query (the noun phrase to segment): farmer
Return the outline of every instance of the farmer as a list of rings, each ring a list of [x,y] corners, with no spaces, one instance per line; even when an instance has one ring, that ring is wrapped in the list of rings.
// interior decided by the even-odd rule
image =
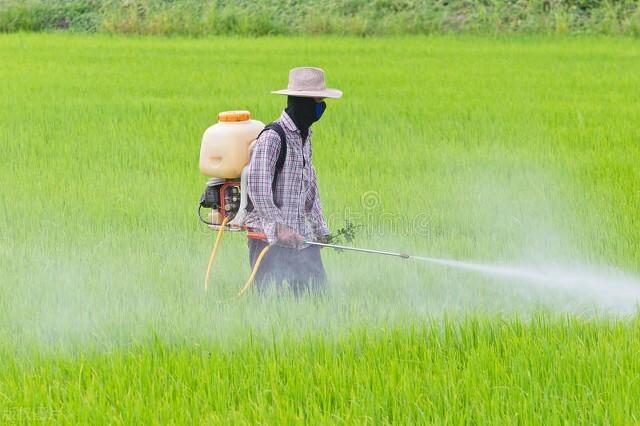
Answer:
[[[279,288],[285,280],[296,295],[308,291],[315,291],[323,289],[326,277],[320,254],[319,247],[303,244],[305,240],[324,242],[328,240],[329,230],[323,216],[319,194],[316,172],[312,162],[311,125],[321,118],[326,108],[325,98],[340,98],[343,94],[339,90],[325,88],[324,70],[319,68],[301,67],[290,70],[288,88],[271,93],[287,95],[287,107],[276,121],[266,126],[256,141],[247,175],[248,193],[251,205],[245,222],[249,231],[248,243],[250,264],[253,269],[259,255],[266,246],[271,245],[257,271],[255,282],[260,291],[264,291],[269,282],[275,282]]]

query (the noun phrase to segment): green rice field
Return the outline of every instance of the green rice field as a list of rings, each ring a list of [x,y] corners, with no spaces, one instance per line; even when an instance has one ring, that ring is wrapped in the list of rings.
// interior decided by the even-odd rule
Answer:
[[[216,38],[198,39],[19,33],[0,36],[0,424],[640,424],[640,325],[637,315],[640,285],[640,44],[632,38],[514,36],[507,38],[460,36],[365,38],[324,37]],[[296,298],[285,292],[234,298],[250,272],[244,234],[224,233],[207,294],[203,278],[215,234],[199,224],[195,212],[206,178],[198,172],[199,139],[221,110],[246,109],[265,124],[278,116],[286,100],[269,92],[286,86],[288,69],[303,64],[324,67],[329,85],[345,91],[342,100],[329,100],[327,111],[314,128],[314,157],[325,214],[333,231],[349,220],[361,226],[354,245],[512,269],[508,275],[423,262],[325,250],[323,256],[330,280],[325,295]],[[545,282],[531,278],[533,272],[554,278]]]

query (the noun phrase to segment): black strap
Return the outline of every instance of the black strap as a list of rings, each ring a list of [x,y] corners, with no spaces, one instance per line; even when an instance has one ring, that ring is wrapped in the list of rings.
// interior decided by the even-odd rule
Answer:
[[[287,153],[287,141],[285,132],[281,125],[275,121],[271,123],[267,124],[257,137],[256,140],[267,130],[274,130],[278,135],[281,142],[278,158],[276,162],[272,184],[272,192],[275,193],[276,183],[280,173],[283,169]],[[246,210],[248,212],[253,211],[254,207],[250,198],[247,193],[248,199]],[[280,207],[277,203],[276,206]]]
[[[272,122],[266,126],[261,132],[271,129],[275,131],[279,136],[281,143],[279,155],[275,166],[274,177],[272,184],[272,188],[275,189],[275,184],[276,180],[284,166],[284,163],[286,158],[287,150],[286,135],[283,129],[280,124],[276,122]]]

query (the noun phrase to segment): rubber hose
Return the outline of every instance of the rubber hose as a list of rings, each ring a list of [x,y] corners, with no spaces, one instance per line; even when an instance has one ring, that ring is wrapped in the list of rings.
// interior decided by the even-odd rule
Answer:
[[[251,286],[254,282],[255,276],[262,261],[264,257],[268,251],[270,247],[268,244],[267,246],[263,248],[256,260],[255,264],[251,273],[247,281],[239,292],[236,297],[238,298],[242,296]]]
[[[228,217],[225,217],[217,233],[210,257],[206,273],[205,280],[205,291],[208,291],[209,280],[213,263],[216,256],[222,235],[226,224],[228,220]]]

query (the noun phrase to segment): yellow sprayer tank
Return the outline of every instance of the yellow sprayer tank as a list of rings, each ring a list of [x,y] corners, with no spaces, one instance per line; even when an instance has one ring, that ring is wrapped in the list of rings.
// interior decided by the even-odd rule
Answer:
[[[218,114],[218,122],[207,129],[204,133],[201,144],[199,164],[200,171],[207,176],[216,178],[231,179],[240,177],[242,170],[249,162],[249,147],[264,127],[262,122],[251,119],[250,111],[226,111]]]

